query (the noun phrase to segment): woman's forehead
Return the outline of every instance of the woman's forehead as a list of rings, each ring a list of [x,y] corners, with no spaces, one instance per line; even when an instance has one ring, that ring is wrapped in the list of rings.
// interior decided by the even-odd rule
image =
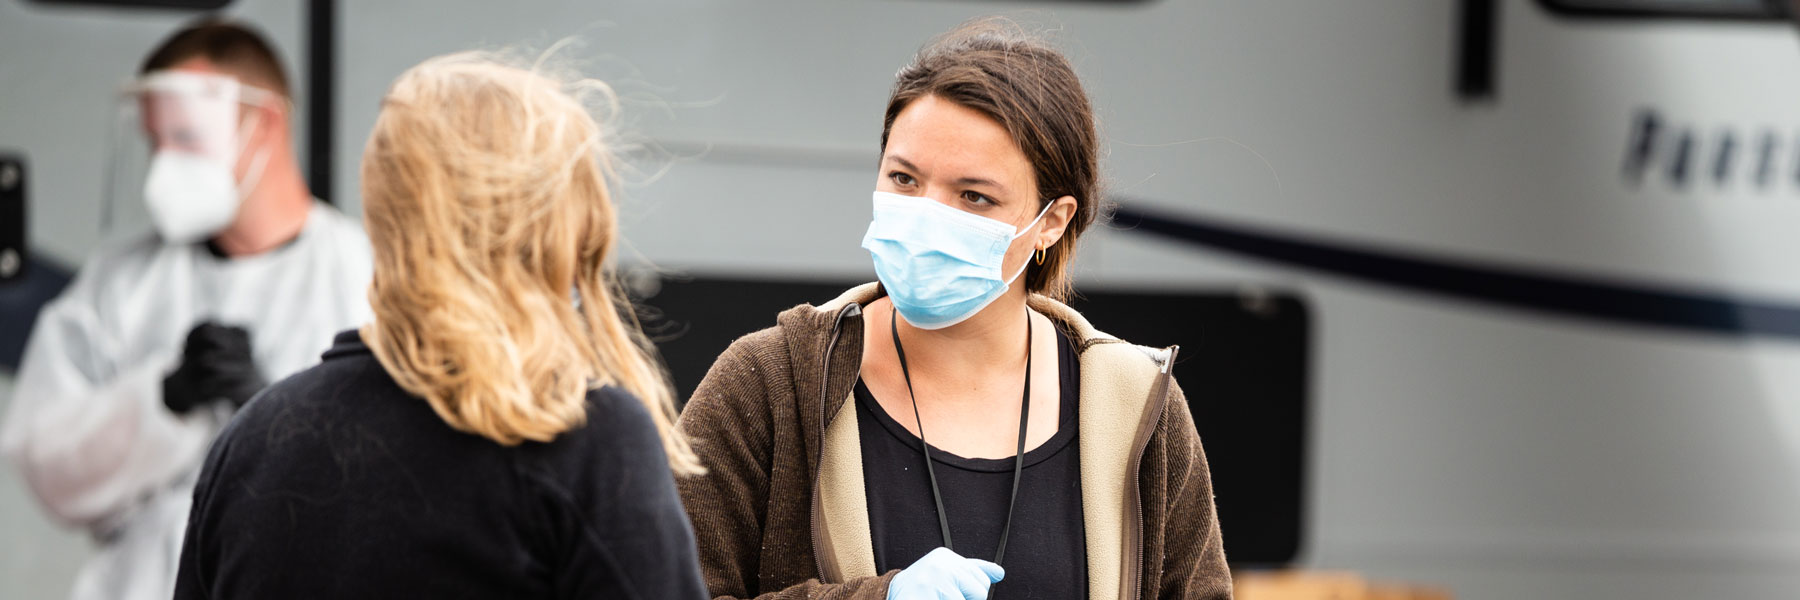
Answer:
[[[922,171],[924,176],[951,181],[962,179],[988,180],[1016,191],[1029,191],[1032,187],[1032,169],[1029,161],[1005,128],[997,121],[981,112],[935,96],[926,96],[911,103],[897,115],[889,133],[886,153],[889,157],[902,159]]]

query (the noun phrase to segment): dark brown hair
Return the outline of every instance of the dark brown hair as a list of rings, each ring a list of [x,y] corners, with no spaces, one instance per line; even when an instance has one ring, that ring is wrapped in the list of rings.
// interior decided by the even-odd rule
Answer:
[[[146,58],[139,71],[140,75],[168,68],[195,57],[202,57],[246,83],[267,89],[284,97],[291,97],[287,78],[277,54],[262,36],[248,26],[212,17],[207,17],[177,32],[163,42]]]
[[[1061,196],[1073,196],[1077,209],[1062,238],[1047,250],[1044,264],[1032,264],[1025,275],[1027,290],[1066,300],[1072,288],[1067,266],[1074,259],[1076,238],[1095,221],[1099,211],[1098,136],[1090,103],[1071,63],[1059,52],[1006,18],[985,18],[967,22],[926,44],[909,64],[898,72],[886,111],[880,146],[885,153],[889,134],[898,115],[913,101],[932,95],[985,114],[1002,125],[1033,166],[1039,197],[1038,209]]]

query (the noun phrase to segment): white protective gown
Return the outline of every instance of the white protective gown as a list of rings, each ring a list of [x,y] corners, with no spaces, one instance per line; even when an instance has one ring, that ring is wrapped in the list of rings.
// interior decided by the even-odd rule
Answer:
[[[0,430],[0,447],[48,511],[60,522],[89,529],[101,545],[95,558],[81,569],[71,596],[77,600],[170,598],[196,474],[209,446],[229,415],[225,407],[200,408],[180,417],[167,410],[161,398],[162,379],[178,365],[186,336],[193,327],[207,320],[248,329],[257,367],[271,383],[316,363],[336,332],[364,324],[372,318],[366,299],[372,260],[370,245],[358,222],[317,201],[300,235],[287,246],[251,257],[221,260],[200,244],[168,245],[149,235],[132,243],[102,248],[79,272],[69,288],[40,312],[23,357],[10,409]]]

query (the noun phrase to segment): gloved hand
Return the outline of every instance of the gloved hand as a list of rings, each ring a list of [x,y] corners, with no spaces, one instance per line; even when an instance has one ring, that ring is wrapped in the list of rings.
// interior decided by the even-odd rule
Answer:
[[[965,558],[947,548],[938,547],[898,573],[889,584],[887,600],[986,600],[993,584],[1004,578],[1004,570],[998,565],[984,560]]]
[[[207,322],[194,327],[187,336],[181,365],[163,381],[163,402],[173,413],[184,414],[197,407],[221,401],[229,402],[239,408],[266,385],[253,360],[249,334],[242,328]]]

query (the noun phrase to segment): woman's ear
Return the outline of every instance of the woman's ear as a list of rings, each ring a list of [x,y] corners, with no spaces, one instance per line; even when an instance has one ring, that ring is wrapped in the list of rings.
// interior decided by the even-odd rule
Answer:
[[[1053,201],[1043,218],[1043,223],[1035,247],[1039,249],[1047,249],[1057,243],[1061,238],[1077,212],[1077,203],[1073,196],[1065,195]]]

